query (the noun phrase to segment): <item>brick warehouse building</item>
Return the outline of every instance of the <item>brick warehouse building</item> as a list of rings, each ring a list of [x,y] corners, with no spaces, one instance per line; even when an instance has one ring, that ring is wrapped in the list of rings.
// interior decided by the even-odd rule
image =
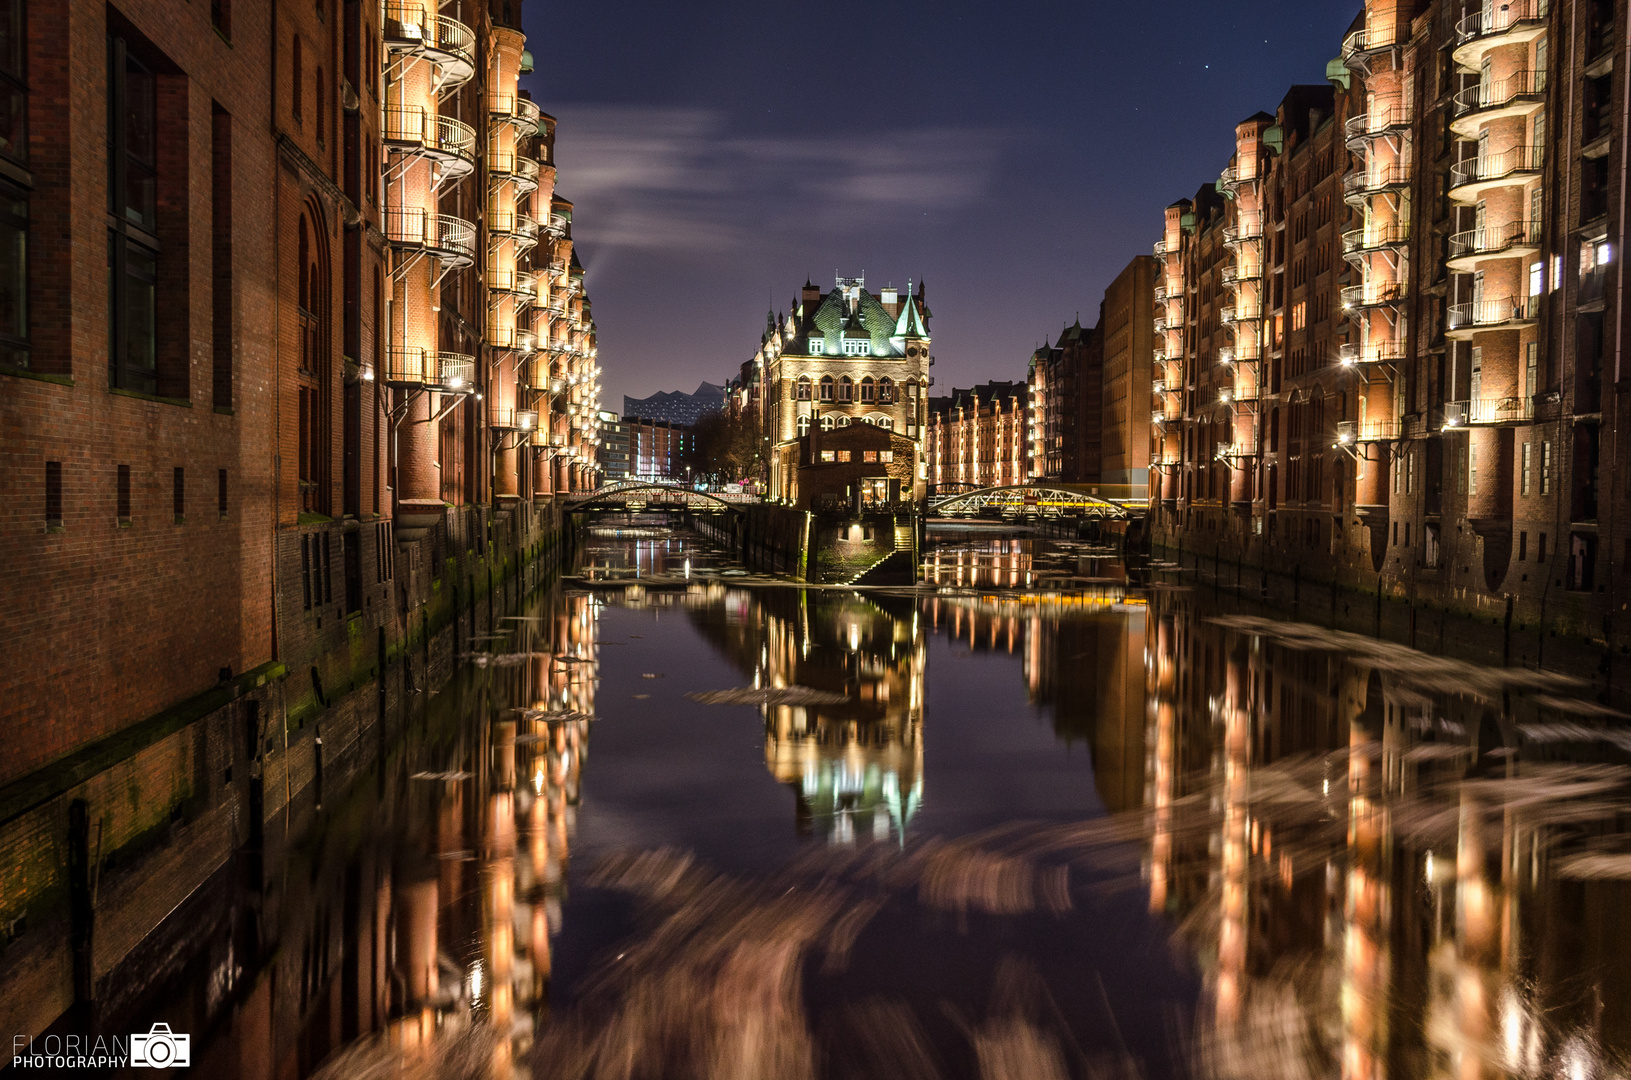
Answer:
[[[941,494],[974,488],[1023,484],[1028,478],[1028,392],[1025,384],[991,382],[930,399],[924,449],[930,486]]]
[[[104,926],[71,903],[75,886],[57,853],[84,852],[89,826],[123,910],[164,915],[244,843],[301,823],[324,776],[342,784],[388,736],[378,719],[451,671],[453,655],[556,534],[552,494],[595,485],[599,387],[594,326],[571,236],[572,205],[555,193],[554,125],[518,84],[532,62],[512,4],[460,5],[444,14],[352,2],[194,5],[162,0],[27,6],[11,0],[5,87],[17,119],[0,137],[0,185],[7,194],[0,312],[2,538],[13,553],[0,629],[8,671],[0,777],[0,973],[12,1031],[40,1031],[71,1006],[93,1006],[147,925]],[[141,859],[161,830],[179,861],[155,870]]]
[[[1217,184],[1170,208],[1157,250],[1157,362],[1166,392],[1152,447],[1156,542],[1255,568],[1296,565],[1301,576],[1376,591],[1411,608],[1434,605],[1500,625],[1514,661],[1538,662],[1550,633],[1594,641],[1609,655],[1628,638],[1614,598],[1615,574],[1631,568],[1626,498],[1613,479],[1625,470],[1617,436],[1623,331],[1616,284],[1625,228],[1626,5],[1615,0],[1521,0],[1493,6],[1372,0],[1342,43],[1325,87],[1294,87],[1274,116],[1259,113],[1236,127],[1237,151]]]

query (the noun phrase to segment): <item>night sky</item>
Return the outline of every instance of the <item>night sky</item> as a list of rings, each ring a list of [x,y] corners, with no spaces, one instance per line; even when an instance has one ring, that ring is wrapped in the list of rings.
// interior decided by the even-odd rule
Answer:
[[[835,272],[866,275],[868,288],[927,281],[938,391],[991,378],[1022,378],[1030,351],[1078,315],[1091,326],[1106,284],[1160,234],[1162,208],[1215,178],[1232,151],[1232,125],[1259,110],[1273,111],[1290,84],[1322,82],[1360,0],[1235,0],[1230,4],[1144,0],[976,3],[971,0],[832,0],[799,4],[749,0],[526,2],[526,29],[538,69],[525,82],[545,110],[558,118],[559,193],[575,203],[574,235],[595,309],[606,406],[620,411],[623,397],[725,381],[755,350],[768,307],[784,312],[807,276],[830,289]]]

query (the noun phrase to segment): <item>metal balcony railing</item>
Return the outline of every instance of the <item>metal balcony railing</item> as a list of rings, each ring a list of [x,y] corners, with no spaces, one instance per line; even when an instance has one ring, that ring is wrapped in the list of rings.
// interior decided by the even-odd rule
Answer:
[[[1394,162],[1384,166],[1366,167],[1362,166],[1347,173],[1343,179],[1344,198],[1351,202],[1362,201],[1366,196],[1407,186],[1412,176],[1412,171],[1408,163]]]
[[[389,207],[384,212],[385,233],[392,245],[401,249],[422,251],[456,267],[469,266],[476,260],[476,229],[474,224],[466,220],[417,208]]]
[[[1378,284],[1371,283],[1344,287],[1340,291],[1343,308],[1353,311],[1396,304],[1404,300],[1406,292],[1406,284],[1402,282],[1387,282]]]
[[[474,389],[474,358],[466,354],[433,351],[417,348],[393,348],[388,351],[385,375],[385,382],[389,385],[431,389],[446,393],[471,393]]]
[[[1394,222],[1384,225],[1377,225],[1350,230],[1342,235],[1343,255],[1350,255],[1402,246],[1409,241],[1409,223]]]
[[[1242,216],[1235,224],[1224,227],[1224,241],[1226,245],[1234,245],[1244,242],[1260,239],[1263,234],[1263,227],[1261,219],[1255,216]]]
[[[539,229],[536,221],[526,214],[507,211],[489,211],[487,218],[488,229],[491,234],[500,237],[508,237],[524,245],[529,246],[536,243]]]
[[[552,235],[558,237],[564,236],[568,233],[571,223],[569,215],[551,212],[548,218],[547,231]]]
[[[1406,354],[1406,344],[1403,339],[1384,339],[1357,343],[1346,343],[1339,346],[1338,355],[1339,363],[1344,366],[1375,363],[1395,363],[1403,360]]]
[[[1365,420],[1363,421],[1339,421],[1336,425],[1336,439],[1338,447],[1371,442],[1389,441],[1399,437],[1400,427],[1396,420]]]
[[[1408,127],[1412,117],[1412,111],[1408,102],[1399,95],[1379,95],[1370,102],[1366,112],[1350,117],[1346,122],[1344,130],[1346,142],[1352,148],[1356,148],[1369,138],[1395,135]]]
[[[1530,146],[1516,146],[1503,151],[1477,156],[1452,165],[1450,177],[1450,191],[1472,184],[1503,180],[1515,176],[1539,172],[1544,168],[1545,150],[1543,145]]]
[[[1234,265],[1223,268],[1220,276],[1222,285],[1232,286],[1244,281],[1261,279],[1262,275],[1262,268],[1260,263],[1254,262],[1244,262],[1237,259]]]
[[[1152,410],[1151,419],[1152,424],[1160,425],[1166,422],[1168,418],[1164,410]]]
[[[1347,36],[1342,43],[1341,58],[1345,64],[1372,54],[1394,48],[1401,44],[1398,24],[1370,27],[1355,31]]]
[[[1541,241],[1542,223],[1537,221],[1516,221],[1497,226],[1492,226],[1455,233],[1449,239],[1449,258],[1453,260],[1492,256],[1513,250],[1538,247]]]
[[[515,170],[513,174],[513,180],[519,190],[524,192],[536,190],[539,184],[540,170],[539,164],[535,159],[522,155],[517,155],[515,162]]]
[[[385,44],[389,52],[422,57],[441,68],[439,90],[449,90],[466,82],[474,75],[476,42],[474,33],[467,25],[446,16],[429,14],[421,5],[385,4],[382,30]]]
[[[1231,364],[1235,363],[1250,364],[1256,363],[1261,358],[1261,347],[1259,342],[1253,341],[1237,342],[1232,346],[1220,347],[1217,352],[1218,363]]]
[[[1450,331],[1499,326],[1510,323],[1532,321],[1538,318],[1539,297],[1508,297],[1453,305],[1448,310],[1446,328]]]
[[[488,411],[488,421],[491,428],[502,431],[516,431],[533,432],[539,429],[539,414],[537,410],[502,406],[490,404]]]
[[[472,127],[454,118],[430,113],[419,107],[388,106],[383,111],[382,139],[390,149],[400,152],[422,154],[440,161],[446,173],[462,176],[473,170],[475,162],[477,133]]]
[[[1153,249],[1153,254],[1158,260],[1178,251],[1178,245],[1176,242],[1169,244],[1166,240],[1154,242]]]
[[[1549,0],[1497,0],[1487,6],[1464,17],[1456,24],[1457,44],[1462,45],[1485,39],[1507,35],[1527,24],[1543,24],[1549,14]]]
[[[1490,426],[1506,423],[1521,423],[1531,421],[1534,415],[1533,397],[1498,396],[1446,402],[1443,407],[1444,428],[1453,428],[1463,426]]]
[[[529,136],[535,134],[542,116],[540,106],[530,98],[518,97],[515,102],[514,118],[517,125],[521,130],[521,134]]]
[[[1457,93],[1454,98],[1454,116],[1461,117],[1480,112],[1501,109],[1521,102],[1543,100],[1547,89],[1547,71],[1523,70],[1505,78],[1475,85]]]
[[[515,173],[517,156],[514,152],[490,148],[487,155],[487,167],[490,175],[502,178],[511,176]]]

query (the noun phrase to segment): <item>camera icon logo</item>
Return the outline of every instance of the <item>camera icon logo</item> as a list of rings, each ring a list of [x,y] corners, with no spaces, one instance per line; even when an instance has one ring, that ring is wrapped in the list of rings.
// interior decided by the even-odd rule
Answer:
[[[130,1039],[130,1066],[135,1067],[165,1068],[190,1065],[190,1034],[174,1034],[166,1023],[155,1023],[147,1034],[133,1034]]]

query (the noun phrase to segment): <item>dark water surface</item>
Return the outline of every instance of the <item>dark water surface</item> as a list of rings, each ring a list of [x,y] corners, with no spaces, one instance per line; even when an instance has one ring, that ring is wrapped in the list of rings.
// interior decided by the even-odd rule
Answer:
[[[541,598],[431,703],[409,746],[348,797],[331,799],[266,896],[224,884],[221,902],[256,913],[238,953],[177,938],[202,956],[131,1002],[129,1017],[192,1031],[200,1075],[659,1077],[1558,1077],[1631,1078],[1631,958],[1627,763],[1631,726],[1559,678],[1469,665],[1303,625],[1228,614],[1173,584],[1134,585],[1106,548],[963,530],[937,538],[922,590],[807,590],[744,573],[694,537],[634,526],[588,536],[576,574]]]

